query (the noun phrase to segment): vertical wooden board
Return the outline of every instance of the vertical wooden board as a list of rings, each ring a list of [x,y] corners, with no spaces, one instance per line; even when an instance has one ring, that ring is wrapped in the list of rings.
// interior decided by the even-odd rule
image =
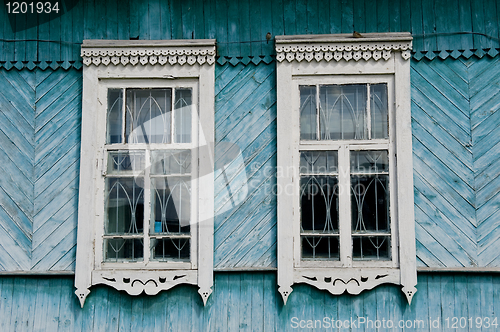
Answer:
[[[493,296],[493,301],[494,309],[493,307],[494,313],[494,317],[498,317],[499,315],[500,311],[500,277],[499,279],[497,275],[492,278]],[[496,323],[498,323],[498,318],[497,319]],[[494,319],[493,316],[492,319]]]
[[[260,4],[254,3],[249,6],[250,24],[251,51],[250,55],[254,57],[258,57],[258,56],[262,55],[262,45],[261,40],[263,40],[262,36],[265,36],[265,32],[261,31],[261,8]]]
[[[339,321],[342,321],[342,324],[345,320],[349,320],[352,316],[352,309],[353,295],[344,294],[338,297],[338,317]],[[350,331],[350,327],[342,325],[342,327],[338,329],[338,331],[343,332]],[[377,312],[379,309],[379,307],[377,307]],[[379,297],[380,299],[380,294]]]
[[[424,32],[423,21],[422,0],[413,0],[410,7],[411,13],[411,32],[414,37],[413,42],[413,49],[417,51],[424,51],[424,39],[422,35]]]
[[[25,43],[26,36],[26,32],[25,28],[27,23],[25,18],[28,16],[20,15],[15,15],[15,21],[16,29],[17,31],[15,35],[16,37],[16,41],[14,45],[15,49],[14,60],[17,61],[25,61],[26,53],[26,41]]]
[[[272,273],[265,273],[263,279],[263,325],[265,331],[270,330],[276,330],[279,312],[283,305],[282,300],[277,290],[278,286],[276,283],[276,274]]]
[[[139,4],[138,8],[139,30],[139,39],[144,40],[149,40],[150,38],[150,30],[149,9],[149,1],[140,1]]]
[[[14,278],[10,277],[3,277],[1,281],[0,306],[0,314],[2,318],[0,321],[0,326],[1,330],[6,331],[10,328],[10,321],[11,321],[14,302],[13,294],[14,290]]]
[[[66,12],[60,17],[61,23],[61,49],[60,54],[61,52],[60,59],[61,61],[65,61],[72,60],[73,49],[76,45],[73,44],[73,29],[79,28],[73,25],[73,16],[71,10],[70,12]]]
[[[308,1],[304,0],[296,0],[295,2],[296,6],[295,10],[296,24],[296,28],[297,34],[305,34],[312,33],[308,31],[307,12],[307,5]]]
[[[450,30],[452,22],[457,20],[457,18],[452,16],[457,16],[457,11],[450,11],[450,1],[444,0],[436,0],[434,4],[435,12],[435,32],[439,34],[440,33],[445,33],[449,31],[453,31],[455,30]],[[448,36],[444,35],[438,35],[436,39],[437,45],[437,50],[450,50],[452,46],[448,42]]]
[[[218,31],[217,26],[216,13],[215,0],[211,0],[207,1],[202,1],[203,5],[204,20],[204,24],[205,38],[218,38],[217,31]]]
[[[27,308],[27,303],[25,302],[26,286],[26,278],[19,277],[14,279],[14,289],[13,294],[14,304],[12,308],[12,315],[9,329],[7,330],[14,331],[20,331],[23,327],[24,324],[23,317]]]
[[[239,8],[239,3],[236,1],[228,1],[227,16],[228,21],[227,26],[228,30],[227,32],[228,36],[227,55],[232,57],[235,56],[241,56],[240,37],[240,30],[242,30]]]
[[[251,286],[250,290],[251,294],[251,305],[250,309],[251,315],[250,319],[252,331],[266,331],[264,316],[265,316],[264,309],[264,300],[265,292],[273,293],[273,289],[267,289],[264,287],[265,273],[251,273]]]
[[[210,19],[212,19],[207,12],[206,16],[204,12],[203,1],[201,0],[193,0],[193,5],[192,12],[194,24],[194,38],[197,39],[204,39],[208,37],[206,37],[205,28],[205,20]]]
[[[389,1],[387,0],[377,0],[377,28],[379,32],[388,31],[389,31]]]
[[[227,55],[228,49],[228,23],[227,6],[227,2],[224,0],[222,1],[215,1],[215,19],[214,19],[216,26],[215,36],[217,40],[217,51],[218,55],[223,56]]]
[[[269,1],[261,0],[261,29],[260,36],[262,52],[261,55],[269,55],[275,53],[273,40],[267,41],[266,36],[269,31],[273,36],[272,15],[272,9],[270,5]]]
[[[473,317],[473,319],[481,316],[481,307],[483,304],[481,301],[481,279],[476,276],[475,278],[468,277],[467,291],[468,307],[468,317]]]
[[[106,2],[105,9],[106,13],[106,17],[105,21],[106,29],[105,39],[118,39],[118,25],[120,19],[118,15],[118,7],[121,6],[121,2],[119,3],[115,0],[110,0]]]
[[[307,10],[306,8],[307,16],[307,30],[309,33],[318,34],[320,29],[319,28],[320,23],[319,20],[319,7],[318,0],[307,1]]]
[[[81,310],[77,303],[78,302],[73,291],[73,278],[65,278],[61,280],[61,288],[60,303],[58,332],[71,331],[78,330],[78,329],[75,323],[75,317]]]
[[[160,31],[161,39],[172,39],[172,26],[171,18],[172,14],[170,5],[168,0],[159,0],[160,12],[160,24],[161,22]]]
[[[287,35],[292,35],[297,34],[296,19],[295,1],[284,1],[283,3],[284,17],[284,34]]]
[[[411,21],[412,23],[411,16],[412,16],[411,9],[411,5],[409,1],[401,1],[400,22],[401,31],[404,32],[411,32]]]
[[[185,39],[193,39],[194,35],[194,18],[192,10],[192,0],[185,0],[187,1],[182,1],[181,5],[182,19],[182,38]]]
[[[401,29],[401,21],[405,21],[409,19],[408,18],[401,15],[402,8],[401,8],[403,4],[399,1],[393,1],[389,4],[388,8],[389,26],[389,31],[392,32],[396,32],[405,31]],[[402,1],[405,2],[407,1]]]
[[[139,1],[129,0],[130,6],[130,15],[128,19],[129,25],[129,29],[130,33],[129,38],[136,38],[143,39],[140,35],[140,12],[139,14],[140,7],[140,3]]]
[[[440,276],[432,274],[427,277],[427,293],[429,298],[428,305],[428,319],[433,321],[439,319],[441,323],[438,329],[433,329],[437,331],[441,331],[442,326],[441,301],[441,293]]]
[[[117,2],[116,16],[117,20],[117,39],[122,40],[128,40],[130,37],[130,23],[129,19],[130,15],[130,1],[128,0]]]
[[[48,22],[49,26],[49,40],[52,42],[48,43],[49,45],[49,57],[46,61],[61,61],[61,36],[62,32],[61,25],[61,16],[59,16],[53,12],[50,14],[51,18],[50,22]]]
[[[436,49],[437,45],[436,37],[434,36],[435,28],[436,28],[435,19],[436,16],[434,7],[433,2],[425,0],[422,1],[423,25],[423,33],[427,35],[424,40],[424,45],[423,50],[428,51],[433,51]]]
[[[330,5],[328,0],[318,0],[318,29],[317,34],[329,34],[330,32],[330,16],[331,18],[330,9]]]
[[[367,19],[366,11],[366,6],[368,6],[367,2],[371,2],[370,1],[366,1],[362,0],[363,1],[358,1],[354,2],[353,14],[354,16],[353,22],[354,22],[353,30],[361,33],[366,32],[367,32],[366,25],[366,21],[370,19],[368,17]],[[373,4],[375,4],[375,1],[372,1]]]
[[[497,39],[498,37],[498,28],[497,21],[498,23],[497,14],[497,9],[498,3],[494,0],[486,0],[483,2],[484,6],[484,22],[483,22],[485,34],[490,37],[483,41],[482,48],[498,48],[499,44]]]
[[[48,291],[50,288],[49,283],[50,285],[50,280],[48,279],[41,278],[37,280],[36,303],[36,307],[34,320],[34,324],[35,330],[42,331],[46,331],[48,317],[50,314],[49,308],[50,302]]]
[[[472,32],[472,17],[471,0],[458,0],[459,25],[460,31]],[[461,44],[461,48],[459,49],[469,50],[473,48],[473,34],[465,34],[460,36]]]
[[[227,331],[236,331],[240,329],[240,314],[238,306],[240,295],[241,281],[239,273],[228,273],[228,299],[227,322]]]
[[[133,314],[132,307],[132,297],[127,294],[121,294],[119,301],[119,313],[118,330],[121,332],[132,332],[131,325],[131,318]],[[168,307],[166,305],[163,309],[163,312],[166,312]],[[166,315],[164,321],[162,322],[166,322]]]
[[[365,23],[365,32],[378,32],[377,21],[377,15],[376,15],[378,8],[377,3],[376,1],[372,1],[366,0],[368,1],[364,1],[364,6],[365,13],[373,13],[373,15],[364,15]]]
[[[251,45],[250,16],[250,7],[255,5],[255,3],[248,0],[240,0],[237,7],[238,13],[239,27],[239,41],[240,41],[239,45],[240,49],[239,52],[240,56],[245,57],[251,55]],[[229,18],[230,22],[233,19]]]
[[[492,274],[484,274],[479,278],[481,283],[481,289],[479,302],[481,303],[480,311],[481,310],[480,317],[489,317],[490,320],[494,317],[498,316],[498,313],[494,311],[494,301],[493,294],[494,292]],[[482,331],[486,331],[491,330],[491,327],[488,327],[485,325],[482,326]]]
[[[241,273],[237,273],[240,275],[240,284],[239,307],[239,311],[238,315],[239,319],[239,325],[238,329],[241,331],[254,331],[253,326],[252,310],[253,304],[252,300],[253,298],[252,294],[256,291],[256,289],[253,283],[252,273],[245,272]]]
[[[341,32],[344,33],[352,33],[353,31],[353,24],[354,26],[353,17],[353,5],[354,1],[352,0],[342,0],[342,15]]]
[[[161,35],[162,22],[161,21],[161,13],[160,0],[149,0],[149,39],[156,40],[167,39]]]
[[[443,322],[444,324],[444,319],[448,317],[455,317],[454,297],[456,290],[455,280],[453,275],[444,275],[444,274],[440,276],[441,298],[441,305],[442,311],[441,311]]]
[[[60,311],[61,307],[60,308],[61,285],[61,279],[56,277],[49,278],[49,283],[47,291],[48,301],[47,312],[48,312],[46,324],[46,331],[56,331],[59,324],[60,315]]]
[[[142,331],[144,316],[144,295],[140,296],[142,295],[131,298],[132,306],[132,311],[131,309],[132,314],[130,318],[131,331]],[[171,324],[173,319],[174,320],[177,314],[169,313],[166,324]]]
[[[271,30],[273,40],[269,42],[272,42],[274,46],[274,37],[278,35],[284,35],[285,33],[284,28],[285,20],[284,5],[283,0],[276,0],[271,2],[272,8],[271,7],[272,13],[272,32]],[[325,20],[322,21],[324,25],[326,33],[328,33],[328,15]],[[325,9],[322,13],[328,12]]]
[[[229,316],[225,313],[229,313],[229,286],[230,288],[228,277],[229,279],[229,273],[215,273],[215,285],[213,294],[210,296],[214,296],[215,303],[214,304],[214,320],[213,324],[214,328],[214,331],[228,331],[228,322]],[[222,317],[217,315],[222,312],[225,314]]]
[[[484,14],[484,1],[480,0],[471,0],[472,18],[472,26],[473,32],[479,33],[479,35],[473,35],[474,48],[482,48],[482,44],[487,44],[487,38],[481,35],[485,33],[485,28],[484,23],[485,19]]]

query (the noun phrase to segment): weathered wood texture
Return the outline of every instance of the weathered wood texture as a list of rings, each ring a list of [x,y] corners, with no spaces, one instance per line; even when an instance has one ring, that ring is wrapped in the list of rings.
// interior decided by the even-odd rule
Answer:
[[[81,72],[74,70],[66,71],[62,70],[10,71],[0,70],[0,141],[2,179],[0,183],[0,271],[61,271],[74,269],[76,233],[79,156],[80,152],[81,97],[82,86]]]
[[[60,14],[51,13],[52,20],[41,16],[37,19],[43,23],[33,26],[28,18],[19,14],[12,14],[15,23],[13,31],[6,9],[0,10],[0,67],[35,68],[80,67],[79,47],[83,39],[175,39],[216,38],[218,43],[219,63],[223,64],[229,60],[233,63],[266,62],[272,61],[274,41],[266,42],[267,31],[274,35],[345,33],[360,32],[387,32],[410,31],[414,36],[415,59],[441,57],[468,58],[475,53],[479,57],[498,54],[499,42],[499,5],[496,1],[456,0],[441,1],[427,0],[396,1],[378,0],[339,1],[309,0],[284,1],[280,0],[262,1],[240,0],[236,1],[222,0],[205,1],[199,0],[128,0],[122,1],[70,0],[60,1],[62,10]]]
[[[226,171],[219,174],[215,180],[215,260],[214,265],[215,269],[266,267],[276,267],[276,197],[273,193],[276,182],[276,89],[275,66],[262,64],[258,66],[240,64],[234,67],[227,64],[221,67],[216,67],[215,131],[216,135],[216,164],[226,165]],[[241,158],[229,158],[232,154],[230,148],[241,153]]]
[[[500,266],[498,245],[500,233],[499,214],[498,120],[500,104],[498,58],[477,60],[441,60],[413,62],[411,71],[417,256],[420,266],[439,267]],[[52,271],[73,270],[76,222],[81,102],[81,73],[77,71],[9,71],[1,70],[0,75],[0,138],[1,168],[4,175],[0,181],[0,270],[5,271]],[[275,188],[276,142],[275,65],[225,65],[216,67],[216,162],[226,164],[227,146],[223,142],[235,144],[241,152],[241,159],[235,158],[216,179],[216,200],[214,268],[220,269],[276,267],[276,201],[273,192]]]
[[[421,266],[448,267],[499,266],[500,260],[499,240],[500,234],[499,211],[500,193],[498,151],[500,145],[498,123],[500,116],[499,59],[486,58],[480,61],[462,60],[429,61],[413,62],[411,75],[412,91],[412,116],[414,167],[417,255]]]
[[[359,324],[358,317],[363,317],[367,320],[393,321],[394,329],[380,327],[380,331],[402,331],[399,325],[400,320],[412,327],[404,330],[415,331],[451,331],[452,317],[472,317],[474,324],[459,331],[480,331],[476,327],[476,317],[482,317],[483,325],[487,316],[491,323],[500,308],[500,279],[498,275],[452,274],[420,274],[418,278],[418,290],[410,307],[397,286],[381,286],[356,296],[345,295],[335,296],[306,285],[296,285],[285,307],[282,303],[277,290],[275,273],[216,273],[214,292],[204,308],[195,287],[179,286],[155,296],[142,296],[133,297],[108,287],[101,286],[93,287],[83,309],[79,308],[79,303],[73,292],[73,279],[69,277],[64,278],[22,277],[0,277],[0,330],[8,331],[169,331],[293,331],[292,318],[300,320],[326,320],[356,321],[356,327],[352,326],[352,331],[376,331],[367,324]],[[439,320],[439,326],[430,329],[429,320]],[[317,325],[316,331],[340,331]],[[491,325],[486,331],[496,331]],[[447,328],[446,317],[450,324]]]

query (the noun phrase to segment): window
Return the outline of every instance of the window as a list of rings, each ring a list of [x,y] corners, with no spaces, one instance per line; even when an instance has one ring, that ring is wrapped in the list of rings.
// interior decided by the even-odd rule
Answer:
[[[411,39],[410,34],[365,34],[363,38],[353,39],[351,35],[307,36],[285,36],[276,38],[278,85],[278,284],[285,303],[295,283],[306,283],[337,295],[345,291],[354,295],[383,283],[401,284],[409,302],[416,290],[416,264],[413,207],[413,193],[409,90],[409,62]]]
[[[215,40],[199,40],[183,45],[182,41],[85,41],[82,47],[84,62],[84,79],[80,191],[76,273],[75,284],[82,307],[91,285],[105,284],[133,295],[144,293],[152,295],[182,283],[198,285],[204,304],[210,294],[213,281],[213,150],[209,147],[214,138],[213,117]]]

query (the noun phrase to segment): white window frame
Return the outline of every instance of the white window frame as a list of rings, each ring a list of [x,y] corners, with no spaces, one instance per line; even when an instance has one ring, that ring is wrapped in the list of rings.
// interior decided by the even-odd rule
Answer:
[[[278,171],[278,278],[279,290],[286,304],[294,283],[306,283],[334,294],[350,293],[354,295],[383,283],[391,283],[401,285],[409,303],[416,291],[416,259],[413,196],[413,181],[410,98],[410,63],[412,36],[408,33],[373,34],[367,33],[361,38],[353,38],[352,34],[330,35],[276,36],[277,70],[277,111],[278,147],[277,155]],[[301,260],[300,213],[300,180],[299,165],[300,151],[338,150],[339,156],[339,170],[346,169],[348,173],[338,177],[349,177],[349,151],[387,149],[389,153],[390,215],[391,225],[391,260],[356,261],[352,259],[351,209],[350,195],[339,195],[340,260],[335,261],[315,260]],[[368,140],[324,140],[310,141],[300,140],[300,102],[299,85],[360,84],[388,83],[389,138]]]
[[[213,189],[214,185],[213,172],[214,162],[213,153],[214,131],[214,82],[215,40],[132,41],[86,40],[82,44],[83,69],[82,142],[81,151],[77,251],[75,278],[76,292],[82,307],[92,285],[104,284],[133,295],[144,293],[152,295],[180,284],[190,284],[197,285],[204,304],[212,292],[213,280],[213,218],[214,204]],[[106,188],[107,150],[123,150],[142,150],[148,152],[155,150],[190,149],[192,154],[191,175],[190,260],[185,262],[165,261],[149,261],[149,227],[146,223],[151,210],[150,193],[144,196],[144,261],[134,262],[104,262],[103,244]],[[192,104],[191,143],[145,144],[106,144],[106,130],[108,89],[147,88],[192,88]],[[145,192],[151,188],[147,170],[145,176]],[[150,165],[146,157],[146,171]]]

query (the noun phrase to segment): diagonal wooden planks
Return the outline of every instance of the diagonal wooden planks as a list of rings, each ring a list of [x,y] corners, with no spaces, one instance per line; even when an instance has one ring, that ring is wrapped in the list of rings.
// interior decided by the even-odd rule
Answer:
[[[272,191],[275,181],[276,151],[276,89],[274,65],[238,65],[234,67],[228,64],[216,70],[216,91],[215,116],[216,138],[216,165],[224,165],[224,172],[216,172],[215,187],[215,243],[214,264],[216,269],[267,267],[275,267],[276,251],[276,198]],[[241,154],[240,158],[226,158],[234,145]]]
[[[4,175],[0,181],[0,271],[50,271],[73,270],[75,256],[80,135],[81,101],[81,73],[75,70],[65,71],[61,70],[53,71],[12,71],[0,71],[1,90],[0,95],[0,153],[2,160],[0,167]]]
[[[500,266],[500,197],[500,126],[500,76],[499,57],[468,60],[440,60],[413,62],[411,79],[412,87],[412,119],[414,162],[415,199],[417,230],[417,255],[422,265],[434,267]]]

